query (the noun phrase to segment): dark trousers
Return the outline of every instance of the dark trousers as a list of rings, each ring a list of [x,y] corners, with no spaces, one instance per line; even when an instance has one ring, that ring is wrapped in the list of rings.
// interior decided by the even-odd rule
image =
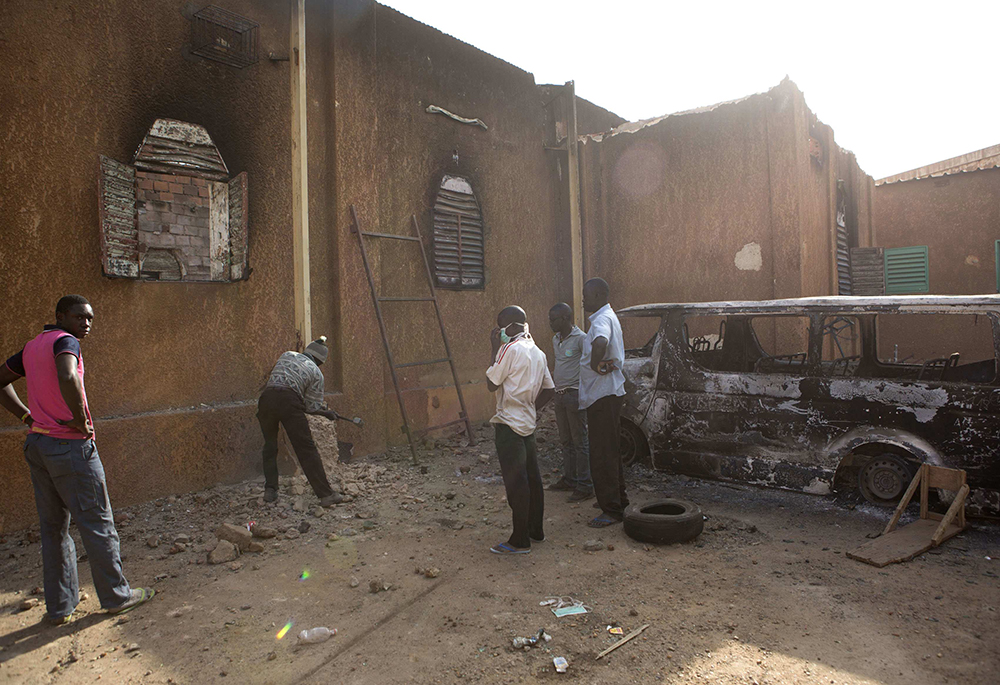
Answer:
[[[579,409],[579,390],[573,389],[561,393],[557,392],[553,400],[556,421],[563,453],[563,480],[574,487],[577,492],[590,493],[593,489],[590,472],[589,449],[586,411]]]
[[[303,401],[295,391],[289,388],[277,388],[267,387],[259,398],[257,415],[264,438],[263,457],[263,467],[266,487],[276,489],[278,485],[277,444],[279,428],[279,423],[284,427],[293,447],[297,458],[316,496],[320,498],[326,497],[333,492],[326,475],[322,461],[312,437]]]
[[[63,617],[72,613],[79,602],[79,588],[76,547],[68,531],[71,517],[75,521],[88,556],[95,588],[102,607],[106,609],[116,608],[131,598],[131,589],[122,572],[120,545],[106,488],[104,471],[94,440],[58,438],[32,433],[25,439],[24,452],[30,469],[40,526],[43,567],[43,582],[47,612],[53,618]]]
[[[538,465],[535,438],[534,434],[525,437],[518,434],[505,424],[494,424],[495,432],[495,443],[506,490],[508,504],[512,511],[513,531],[507,543],[512,546],[522,548],[530,547],[531,538],[538,540],[543,539],[544,492]]]
[[[601,398],[586,408],[589,433],[591,474],[597,500],[603,512],[617,519],[622,519],[624,508],[628,506],[629,502],[625,489],[625,483],[620,448],[620,415],[624,397],[610,395]]]

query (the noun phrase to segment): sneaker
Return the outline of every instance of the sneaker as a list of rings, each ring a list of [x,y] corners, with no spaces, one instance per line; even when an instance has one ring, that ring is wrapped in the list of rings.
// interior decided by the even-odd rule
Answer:
[[[580,502],[588,500],[596,496],[593,490],[585,491],[576,490],[568,497],[567,502],[572,503]]]
[[[327,508],[332,507],[343,502],[345,497],[341,493],[336,492],[320,499],[320,506]]]
[[[575,489],[573,485],[569,484],[565,479],[561,479],[554,483],[548,486],[547,490],[554,491],[571,491]]]
[[[263,498],[264,502],[273,502],[277,500],[278,496],[276,488],[266,487]]]
[[[124,603],[116,607],[107,610],[107,613],[114,615],[125,613],[153,598],[156,590],[143,588],[138,589],[132,589],[130,598]]]

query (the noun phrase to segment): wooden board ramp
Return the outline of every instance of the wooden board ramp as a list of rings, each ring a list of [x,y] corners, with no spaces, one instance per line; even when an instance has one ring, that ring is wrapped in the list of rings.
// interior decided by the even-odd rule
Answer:
[[[847,557],[879,567],[907,561],[939,545],[966,529],[965,500],[969,492],[965,471],[923,464],[914,477],[882,535],[847,553]],[[930,488],[938,488],[958,492],[944,516],[928,511],[928,495]],[[897,529],[899,520],[919,487],[920,491],[920,519]]]

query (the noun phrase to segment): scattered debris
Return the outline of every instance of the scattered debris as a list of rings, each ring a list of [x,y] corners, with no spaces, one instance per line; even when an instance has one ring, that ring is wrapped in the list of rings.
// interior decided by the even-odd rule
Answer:
[[[391,585],[383,580],[379,579],[370,581],[369,586],[369,593],[376,594],[383,591],[388,591],[391,587]]]
[[[650,624],[644,624],[643,626],[633,631],[613,645],[599,653],[596,658],[598,660],[630,641],[640,634],[650,626]]]
[[[215,532],[216,536],[222,541],[227,541],[238,547],[242,551],[246,551],[253,536],[251,532],[244,527],[237,526],[226,523],[222,523]]]
[[[563,673],[567,672],[569,664],[565,658],[560,656],[561,657],[553,657],[553,664],[557,673]]]
[[[292,509],[297,512],[306,512],[306,506],[303,497],[297,497],[294,501]]]
[[[37,598],[29,598],[24,600],[23,600],[19,606],[19,611],[26,611],[31,609],[37,606],[42,602]]]
[[[124,653],[130,653],[138,651],[140,647],[138,643],[131,643],[124,647]]]
[[[146,539],[146,543],[149,548],[157,548],[160,544],[161,540],[159,535],[152,535]]]
[[[180,607],[172,610],[167,613],[167,616],[171,618],[177,618],[183,615],[192,611],[194,607],[190,605],[184,605]]]
[[[352,575],[349,584],[351,588],[357,588],[360,584],[360,582],[358,578]]]
[[[326,641],[335,635],[338,630],[325,627],[318,627],[302,631],[297,635],[301,644],[318,644]]]
[[[253,537],[263,539],[268,539],[276,537],[278,535],[278,531],[273,528],[261,526],[253,524],[250,529]]]
[[[297,528],[299,533],[304,534],[308,532],[311,528],[311,524],[307,521],[302,521]]]
[[[515,637],[512,642],[514,648],[527,650],[531,648],[551,641],[551,636],[547,634],[543,628],[539,629],[538,633],[529,637]]]
[[[321,518],[326,515],[326,511],[323,507],[317,506],[312,509],[310,513],[316,518]]]
[[[215,565],[233,561],[239,556],[239,550],[233,543],[227,540],[220,540],[214,549],[208,554],[208,563]]]
[[[583,550],[589,552],[597,552],[605,549],[604,543],[598,540],[587,540],[583,546]]]

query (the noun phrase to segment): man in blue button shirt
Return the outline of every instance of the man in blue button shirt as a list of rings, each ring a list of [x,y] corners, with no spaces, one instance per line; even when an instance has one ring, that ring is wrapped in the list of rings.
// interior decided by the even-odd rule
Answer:
[[[580,361],[586,334],[573,324],[573,310],[567,303],[558,303],[551,308],[549,314],[550,326],[555,333],[553,337],[554,362],[553,377],[556,393],[553,401],[558,429],[563,452],[563,474],[559,481],[549,486],[549,490],[573,491],[567,501],[578,502],[591,499],[594,495],[590,472],[586,411],[579,407]]]
[[[584,341],[580,370],[579,407],[586,410],[590,435],[590,463],[597,501],[603,513],[588,524],[592,527],[602,528],[622,521],[624,508],[630,503],[625,491],[624,475],[619,443],[620,417],[625,392],[623,375],[624,349],[621,326],[617,316],[609,304],[610,288],[603,279],[593,278],[584,283],[583,300],[585,311],[590,312],[590,326]]]

